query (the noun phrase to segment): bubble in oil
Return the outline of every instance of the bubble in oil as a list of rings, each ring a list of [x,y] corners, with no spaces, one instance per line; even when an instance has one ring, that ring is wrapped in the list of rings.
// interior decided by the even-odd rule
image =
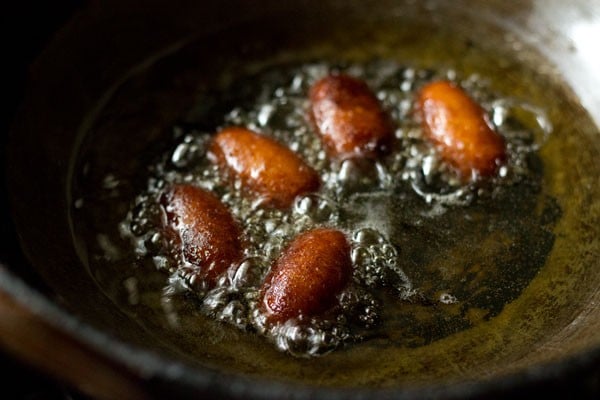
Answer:
[[[389,286],[395,289],[399,297],[405,298],[413,294],[411,281],[401,267],[398,250],[384,235],[377,230],[372,228],[363,228],[354,232],[352,236],[352,244],[351,257],[355,270],[354,276],[357,281],[369,287],[382,286]]]
[[[454,304],[458,301],[456,297],[449,293],[445,292],[444,292],[440,294],[439,299],[439,300],[441,303],[449,305],[450,304]]]
[[[339,216],[339,207],[333,199],[317,194],[300,195],[295,201],[293,207],[293,213],[301,218],[306,217],[313,223],[323,223],[334,224]]]
[[[491,104],[491,118],[495,126],[502,131],[503,135],[509,138],[512,145],[518,153],[537,151],[547,140],[552,131],[552,125],[543,109],[524,102],[517,101],[513,99],[498,99]]]
[[[240,290],[245,287],[258,287],[261,281],[262,275],[261,271],[264,271],[268,268],[265,261],[264,257],[255,256],[245,258],[238,266],[237,268],[232,268],[230,274],[231,274],[230,279],[231,285],[234,290]]]
[[[286,352],[297,357],[312,357],[326,354],[336,348],[344,338],[342,332],[329,326],[314,327],[309,325],[299,325],[292,322],[287,322],[274,328],[269,333],[275,338],[275,344],[279,350]]]
[[[120,181],[112,174],[107,174],[104,178],[102,185],[104,189],[114,189],[118,187],[120,183]]]

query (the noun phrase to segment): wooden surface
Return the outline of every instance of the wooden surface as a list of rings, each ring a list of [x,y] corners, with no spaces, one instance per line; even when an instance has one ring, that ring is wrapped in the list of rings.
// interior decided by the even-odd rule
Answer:
[[[0,291],[0,346],[8,353],[57,380],[63,381],[80,392],[99,399],[145,399],[150,397],[143,389],[139,378],[100,355],[34,315],[8,295]]]

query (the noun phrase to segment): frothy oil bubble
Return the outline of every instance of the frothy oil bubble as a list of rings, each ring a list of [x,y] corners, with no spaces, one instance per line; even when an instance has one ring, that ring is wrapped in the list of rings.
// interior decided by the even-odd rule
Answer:
[[[516,154],[524,153],[538,150],[547,140],[552,131],[552,125],[545,113],[542,109],[525,102],[521,102],[511,99],[497,99],[491,105],[491,117],[493,122],[498,128],[504,136],[510,138],[510,144],[517,149]]]
[[[457,298],[451,294],[446,292],[442,293],[441,293],[439,297],[439,300],[441,303],[449,305],[450,304],[454,304],[458,302]]]
[[[411,190],[431,206],[431,215],[442,214],[447,207],[470,205],[477,197],[486,195],[486,189],[473,184],[463,184],[440,158],[432,145],[424,139],[413,105],[417,89],[433,79],[449,79],[464,87],[488,112],[490,121],[508,143],[509,159],[492,183],[497,186],[511,184],[528,175],[527,155],[542,145],[552,130],[550,122],[541,109],[514,99],[499,98],[490,92],[484,79],[474,74],[461,81],[456,70],[438,71],[406,67],[391,61],[379,60],[364,64],[310,64],[264,73],[244,81],[245,93],[254,93],[253,97],[240,99],[240,105],[225,113],[221,124],[215,130],[232,125],[243,126],[271,136],[297,153],[320,174],[322,186],[318,192],[299,196],[288,211],[264,208],[260,199],[248,197],[239,181],[230,184],[207,158],[207,149],[213,133],[176,126],[173,131],[174,144],[158,163],[151,166],[146,190],[135,198],[135,205],[119,227],[122,236],[131,240],[137,255],[151,257],[156,268],[170,273],[163,295],[162,305],[170,325],[177,326],[177,315],[169,299],[184,292],[194,292],[201,300],[202,313],[241,329],[261,333],[279,349],[299,357],[310,357],[324,354],[347,342],[360,340],[381,320],[381,306],[375,293],[382,288],[395,294],[399,301],[408,300],[419,292],[402,268],[402,250],[391,242],[387,202],[401,190]],[[351,283],[339,296],[339,305],[320,318],[300,317],[278,325],[267,324],[259,306],[260,287],[269,269],[286,246],[297,234],[318,226],[337,227],[345,232],[350,241],[353,276]],[[365,80],[373,90],[395,125],[394,142],[389,154],[376,161],[330,161],[307,116],[308,105],[307,92],[316,80],[332,72],[344,72]],[[243,229],[244,259],[232,267],[210,291],[196,280],[200,266],[188,264],[160,232],[161,211],[157,201],[161,193],[169,185],[182,182],[192,184],[215,193],[230,210]],[[342,219],[340,214],[350,201],[359,197],[363,200],[358,217]],[[458,301],[450,293],[442,293],[438,300],[446,305]],[[105,181],[107,190],[114,190],[119,181],[108,175]]]

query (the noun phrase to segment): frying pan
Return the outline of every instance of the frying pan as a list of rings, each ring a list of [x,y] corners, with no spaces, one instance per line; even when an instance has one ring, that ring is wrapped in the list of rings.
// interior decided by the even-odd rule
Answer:
[[[600,35],[600,5],[593,1],[361,1],[246,2],[138,1],[89,2],[81,5],[56,33],[28,70],[28,80],[6,144],[5,236],[0,273],[1,301],[0,340],[5,349],[90,395],[102,398],[202,397],[219,398],[489,398],[532,394],[598,396],[600,369],[600,289],[600,235],[599,169],[600,79],[595,39]],[[259,339],[236,336],[208,342],[228,328],[218,327],[195,342],[188,331],[180,336],[145,320],[144,309],[134,314],[120,306],[88,264],[89,250],[79,238],[73,194],[83,188],[74,184],[80,171],[80,153],[111,155],[102,162],[133,169],[138,155],[159,138],[193,102],[199,87],[217,86],[265,59],[282,62],[333,57],[389,57],[393,48],[393,57],[423,65],[442,64],[467,72],[512,77],[517,72],[531,78],[531,86],[508,80],[497,81],[515,85],[514,91],[547,106],[558,136],[547,145],[556,147],[544,161],[545,176],[562,212],[553,230],[554,242],[542,268],[499,315],[472,331],[461,332],[417,350],[372,350],[355,359],[342,352],[311,360],[300,360],[276,353]],[[196,54],[191,61],[202,74],[179,75],[169,80],[170,61],[179,54]],[[474,46],[495,57],[480,59],[467,51]],[[120,124],[127,115],[143,115],[143,123]],[[99,128],[99,121],[116,126],[113,135]],[[102,121],[114,105],[118,117]]]

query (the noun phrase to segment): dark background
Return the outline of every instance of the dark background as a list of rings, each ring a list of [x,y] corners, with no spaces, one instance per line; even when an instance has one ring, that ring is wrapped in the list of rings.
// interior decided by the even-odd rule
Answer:
[[[26,84],[29,66],[52,37],[53,33],[83,4],[82,0],[51,0],[43,1],[21,0],[3,2],[0,6],[0,25],[2,32],[1,62],[2,67],[0,71],[3,105],[0,109],[0,141],[0,157],[2,174],[0,176],[0,189],[2,193],[0,197],[0,237],[2,247],[16,249],[18,246],[12,233],[13,227],[10,221],[5,193],[5,176],[4,172],[6,143],[11,123],[22,99]],[[0,349],[1,399],[41,400],[68,399],[76,400],[87,399],[84,396],[24,364]],[[0,261],[9,265],[25,265],[13,262],[20,256],[18,251],[2,252]]]

